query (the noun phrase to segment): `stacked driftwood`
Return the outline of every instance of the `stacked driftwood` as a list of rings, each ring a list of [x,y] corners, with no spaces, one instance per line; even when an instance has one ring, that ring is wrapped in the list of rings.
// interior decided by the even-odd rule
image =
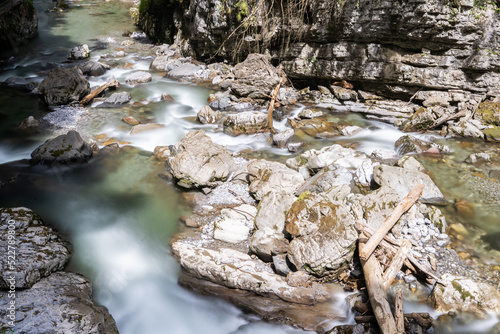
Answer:
[[[424,186],[418,185],[401,201],[378,229],[374,231],[360,221],[356,226],[360,232],[359,255],[363,269],[370,302],[374,316],[360,316],[355,318],[358,323],[372,322],[376,320],[383,334],[400,334],[405,333],[405,327],[408,328],[410,322],[421,328],[417,332],[427,329],[432,325],[432,318],[426,313],[418,313],[404,314],[402,292],[398,289],[394,302],[394,314],[392,313],[387,295],[387,291],[397,274],[401,269],[403,265],[415,274],[431,283],[441,283],[437,277],[432,273],[430,268],[423,265],[411,255],[411,241],[404,239],[397,239],[387,234],[403,214],[410,209],[422,194]],[[377,251],[392,254],[392,262],[386,266],[381,265],[376,255]]]

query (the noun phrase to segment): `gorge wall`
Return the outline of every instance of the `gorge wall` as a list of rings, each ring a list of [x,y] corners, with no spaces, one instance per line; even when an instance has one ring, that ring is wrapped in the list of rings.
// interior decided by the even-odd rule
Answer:
[[[412,0],[408,1],[388,0],[303,0],[260,1],[240,0],[164,0],[168,7],[161,13],[157,8],[163,0],[141,0],[139,25],[156,41],[171,42],[175,39],[187,52],[198,59],[211,61],[225,59],[235,62],[243,60],[249,52],[269,53],[276,64],[281,63],[289,77],[296,79],[332,81],[346,80],[355,84],[356,88],[368,90],[391,96],[411,96],[419,90],[448,91],[464,92],[475,95],[497,95],[500,81],[500,10],[497,2],[482,0]]]
[[[9,0],[0,2],[0,50],[3,51],[15,49],[19,45],[36,36],[38,32],[38,16],[32,1],[22,0]]]

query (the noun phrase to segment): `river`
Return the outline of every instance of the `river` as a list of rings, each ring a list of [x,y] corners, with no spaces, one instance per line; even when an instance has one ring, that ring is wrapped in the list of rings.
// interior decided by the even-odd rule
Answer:
[[[42,117],[47,114],[36,97],[13,89],[1,89],[0,94],[0,172],[13,174],[17,181],[0,189],[0,206],[25,206],[40,214],[48,225],[58,230],[74,247],[73,256],[66,270],[80,273],[94,281],[94,300],[108,308],[117,323],[120,333],[228,334],[233,333],[300,333],[304,332],[287,326],[266,323],[214,298],[196,295],[176,285],[179,266],[169,251],[169,239],[178,228],[178,217],[189,209],[182,205],[180,190],[157,176],[164,171],[163,163],[156,161],[151,153],[155,146],[175,144],[190,130],[204,128],[216,142],[236,151],[283,160],[292,154],[269,146],[266,135],[230,137],[214,130],[215,126],[198,124],[195,119],[196,113],[205,103],[210,91],[204,88],[163,78],[160,73],[154,73],[153,83],[137,88],[123,86],[132,94],[133,102],[148,101],[139,107],[134,104],[127,107],[102,110],[95,104],[93,114],[83,116],[88,122],[80,127],[88,135],[103,134],[120,142],[130,143],[117,153],[98,156],[85,165],[76,168],[31,166],[28,161],[30,152],[51,135],[22,135],[13,130],[29,115]],[[87,43],[93,49],[92,59],[97,60],[101,54],[115,52],[124,32],[136,30],[128,14],[129,3],[111,1],[107,2],[86,0],[69,2],[71,9],[64,13],[46,13],[45,10],[54,6],[54,1],[34,0],[39,13],[39,36],[21,49],[0,71],[0,82],[13,75],[23,76],[35,81],[41,81],[40,72],[50,67],[50,63],[62,63],[71,47]],[[458,217],[451,207],[447,212],[450,221],[456,220],[494,236],[500,232],[498,210],[481,193],[477,194],[450,174],[450,165],[433,157],[421,158],[439,186],[450,199],[466,197],[475,206],[477,214],[467,218]],[[339,113],[329,117],[345,120],[368,129],[347,140],[356,144],[357,148],[369,154],[376,148],[392,148],[402,133],[390,125],[365,120],[360,115]],[[121,81],[131,70],[147,70],[152,59],[139,48],[115,63],[113,69],[100,78],[90,80],[92,85],[102,84],[111,74]],[[124,114],[165,124],[165,128],[135,136],[129,134],[130,127],[120,121]],[[480,144],[463,145],[459,142],[447,143],[455,152],[446,159],[459,163]],[[168,92],[176,101],[170,104],[159,103],[162,92]],[[318,146],[326,146],[338,139],[313,143]],[[491,255],[478,255],[485,263],[491,260]],[[276,124],[276,128],[285,128],[285,120]],[[298,113],[304,106],[297,106],[292,113]],[[474,330],[487,331],[489,326]]]

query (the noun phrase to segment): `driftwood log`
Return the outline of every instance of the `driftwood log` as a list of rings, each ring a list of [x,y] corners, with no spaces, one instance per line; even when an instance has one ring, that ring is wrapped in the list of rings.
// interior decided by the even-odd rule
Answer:
[[[278,84],[277,84],[272,93],[270,104],[268,109],[268,113],[267,120],[268,126],[272,135],[277,133],[276,129],[273,126],[273,113],[275,102],[276,101],[279,90],[282,80],[283,82],[283,77]]]
[[[422,194],[424,186],[420,184],[410,191],[410,192],[396,207],[393,211],[386,219],[383,223],[375,232],[370,238],[361,251],[360,249],[359,255],[362,260],[367,260],[373,252],[380,242],[404,213],[419,199]]]
[[[403,307],[403,297],[402,290],[398,289],[395,296],[394,307],[394,314],[396,326],[396,330],[397,334],[404,334],[405,332],[404,316]]]
[[[397,273],[403,266],[404,262],[407,258],[407,256],[411,249],[411,243],[407,240],[403,240],[402,245],[398,250],[394,256],[391,263],[387,269],[384,273],[383,277],[384,281],[384,288],[386,292],[394,280]]]
[[[96,97],[100,94],[107,89],[112,87],[117,88],[121,87],[120,86],[119,82],[115,79],[114,79],[107,82],[99,87],[83,98],[80,102],[81,105],[85,105],[89,103]]]

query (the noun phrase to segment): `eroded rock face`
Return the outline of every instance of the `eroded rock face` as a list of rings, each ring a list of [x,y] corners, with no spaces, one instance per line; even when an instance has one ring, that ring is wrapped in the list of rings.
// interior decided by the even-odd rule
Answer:
[[[190,132],[178,143],[171,149],[171,154],[167,162],[171,172],[176,180],[178,185],[187,188],[194,188],[210,186],[215,186],[221,181],[225,181],[231,173],[235,171],[237,167],[232,157],[231,152],[222,146],[215,143],[207,136],[203,130]]]
[[[271,191],[262,198],[259,204],[257,214],[255,217],[255,222],[256,230],[251,239],[250,244],[250,249],[260,257],[267,261],[271,261],[273,255],[286,253],[288,246],[288,240],[286,240],[284,235],[285,227],[286,212],[289,210],[296,197],[284,191]]]
[[[68,244],[61,239],[51,228],[44,226],[40,217],[27,208],[20,207],[16,208],[0,208],[0,247],[1,253],[6,255],[0,258],[0,289],[7,289],[14,283],[16,288],[30,288],[42,278],[49,275],[54,272],[62,269],[71,256]],[[9,250],[15,251],[16,260],[13,266],[9,265],[7,256]],[[13,235],[13,239],[8,237]],[[8,246],[15,247],[9,249]],[[13,276],[15,280],[10,280]],[[2,307],[2,312],[6,309]]]
[[[487,316],[487,312],[492,312],[500,315],[500,293],[498,289],[486,283],[481,282],[477,282],[469,278],[461,277],[457,277],[451,274],[444,274],[440,279],[447,283],[446,287],[437,283],[431,294],[430,299],[437,311],[445,313],[451,311],[455,312],[457,311],[471,313],[483,318]]]
[[[118,332],[115,322],[105,307],[94,304],[92,297],[92,285],[89,280],[78,274],[66,272],[58,272],[40,280],[29,289],[16,291],[16,309],[15,332],[24,333],[31,333],[35,328],[37,333],[96,333],[117,334]],[[0,315],[3,319],[7,319],[7,310],[10,300],[5,293],[0,299]]]
[[[47,71],[47,77],[41,83],[38,89],[39,93],[41,94],[44,101],[49,105],[64,105],[74,101],[80,101],[85,96],[90,93],[90,85],[86,78],[83,75],[82,71],[77,66],[72,68],[57,68]]]
[[[57,164],[80,163],[87,162],[92,157],[93,153],[92,147],[88,143],[83,140],[78,132],[71,130],[67,134],[59,136],[53,139],[49,139],[45,143],[41,145],[31,153],[31,163],[38,164],[38,163],[45,164]]]
[[[272,162],[260,159],[262,160],[254,160],[248,164],[247,168],[251,178],[250,191],[257,200],[261,200],[269,191],[283,191],[292,195],[298,187],[304,182],[303,176],[299,173],[278,162]]]
[[[267,99],[275,87],[280,81],[280,76],[277,69],[270,63],[266,56],[258,54],[250,54],[245,61],[236,65],[234,69],[235,79],[231,86],[232,90],[238,95],[244,97],[248,97],[254,99]]]
[[[355,221],[347,206],[340,202],[332,201],[328,197],[306,192],[300,196],[298,200],[294,202],[287,214],[286,223],[286,231],[292,236],[287,255],[290,261],[298,268],[306,271],[317,276],[323,276],[327,274],[336,274],[346,269],[352,259],[356,245],[358,234],[355,228]]]

